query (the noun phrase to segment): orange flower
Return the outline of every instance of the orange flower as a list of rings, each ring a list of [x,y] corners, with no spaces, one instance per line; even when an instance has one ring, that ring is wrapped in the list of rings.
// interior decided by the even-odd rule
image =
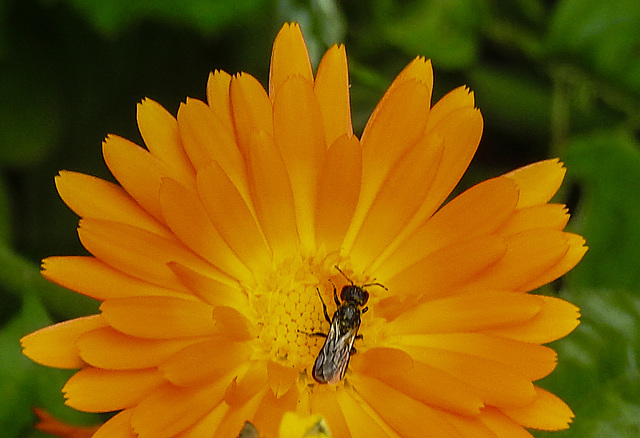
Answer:
[[[353,134],[350,118],[347,63],[344,47],[335,45],[325,54],[314,77],[299,26],[285,25],[274,42],[268,92],[249,74],[211,73],[207,87],[208,104],[191,98],[179,108],[177,120],[155,102],[147,99],[138,106],[138,124],[147,149],[112,135],[102,144],[105,161],[120,185],[75,172],[62,172],[56,181],[61,198],[81,217],[78,235],[91,257],[51,257],[42,262],[46,279],[102,301],[101,313],[48,327],[23,338],[24,353],[38,363],[59,368],[81,368],[63,388],[68,406],[91,412],[119,411],[94,437],[233,437],[249,419],[265,437],[276,437],[284,412],[322,416],[334,437],[432,436],[437,437],[530,436],[525,428],[552,430],[567,428],[573,413],[560,399],[531,383],[551,373],[557,363],[554,351],[542,345],[567,335],[578,325],[578,308],[562,300],[526,293],[563,275],[579,261],[586,250],[582,237],[562,231],[569,217],[565,206],[548,202],[561,184],[565,171],[558,159],[536,163],[474,186],[441,208],[473,157],[482,133],[482,119],[467,88],[457,88],[431,107],[432,73],[430,62],[418,57],[400,73],[375,109],[360,139]],[[312,334],[330,331],[318,293],[333,314],[333,288],[350,284],[378,282],[387,287],[369,286],[368,312],[361,314],[358,339],[346,375],[335,384],[319,384],[312,378],[312,368],[325,339]]]

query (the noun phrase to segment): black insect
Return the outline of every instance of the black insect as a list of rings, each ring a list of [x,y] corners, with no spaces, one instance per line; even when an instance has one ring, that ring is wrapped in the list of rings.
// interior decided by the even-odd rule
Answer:
[[[360,286],[355,285],[336,265],[337,270],[352,284],[343,286],[339,301],[335,284],[332,289],[337,309],[330,320],[323,298],[318,291],[323,307],[324,315],[330,326],[325,342],[316,359],[312,374],[314,379],[319,383],[338,384],[346,373],[351,354],[355,352],[353,345],[356,338],[360,339],[363,335],[358,335],[358,330],[361,323],[361,315],[367,311],[369,307],[364,307],[369,299],[369,293],[363,288],[375,285],[385,288],[381,283],[371,283]],[[313,335],[325,336],[322,332]]]

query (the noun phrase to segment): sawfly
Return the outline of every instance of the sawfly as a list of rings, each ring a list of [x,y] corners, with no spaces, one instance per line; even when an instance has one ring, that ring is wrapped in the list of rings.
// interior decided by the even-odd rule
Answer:
[[[314,379],[319,383],[337,384],[342,380],[346,372],[351,355],[356,350],[353,346],[356,339],[363,338],[357,333],[361,323],[361,316],[369,309],[365,306],[369,298],[369,293],[363,288],[376,285],[387,289],[381,283],[370,283],[359,286],[354,284],[352,280],[348,278],[340,268],[336,266],[337,270],[349,281],[350,285],[346,285],[342,288],[339,299],[335,285],[333,285],[333,295],[337,309],[334,313],[332,318],[329,318],[326,305],[319,291],[318,294],[322,303],[325,318],[331,325],[325,341],[315,361],[312,374]],[[326,336],[322,332],[313,335]]]

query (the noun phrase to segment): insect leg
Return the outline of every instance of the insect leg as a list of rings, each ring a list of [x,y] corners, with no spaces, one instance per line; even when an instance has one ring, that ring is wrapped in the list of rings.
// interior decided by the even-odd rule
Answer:
[[[333,289],[334,300],[335,302],[337,307],[340,307],[341,304],[338,298],[337,294],[337,290],[335,286],[332,281]]]
[[[325,304],[321,295],[318,288],[316,288],[317,291],[320,299],[322,303],[324,316],[327,321],[327,322],[331,323],[331,320],[328,314],[326,304]],[[334,288],[334,295],[336,294],[335,287]]]

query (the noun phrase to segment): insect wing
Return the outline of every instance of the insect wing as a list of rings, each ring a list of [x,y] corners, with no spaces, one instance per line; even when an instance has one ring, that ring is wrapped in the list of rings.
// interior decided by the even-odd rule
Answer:
[[[349,361],[352,347],[356,337],[358,327],[353,327],[343,332],[340,331],[338,318],[334,317],[328,334],[324,344],[315,362],[313,370],[313,378],[320,383],[336,384],[344,377]]]

